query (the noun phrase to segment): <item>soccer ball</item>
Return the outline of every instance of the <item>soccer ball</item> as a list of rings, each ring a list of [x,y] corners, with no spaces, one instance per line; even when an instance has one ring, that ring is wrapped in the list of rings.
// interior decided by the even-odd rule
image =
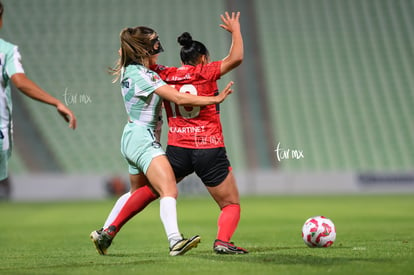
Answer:
[[[306,220],[302,228],[302,236],[303,240],[307,246],[312,247],[330,247],[334,242],[336,238],[336,231],[334,223],[330,219],[323,216],[315,216]]]

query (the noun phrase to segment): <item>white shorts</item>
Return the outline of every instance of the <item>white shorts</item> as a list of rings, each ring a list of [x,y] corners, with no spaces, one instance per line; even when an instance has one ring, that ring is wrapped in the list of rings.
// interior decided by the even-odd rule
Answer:
[[[146,174],[148,168],[153,158],[161,155],[165,155],[165,151],[161,148],[161,144],[157,140],[154,133],[154,129],[148,127],[143,125],[138,125],[132,122],[128,122],[124,129],[121,141],[121,152],[127,161],[129,166],[129,174],[138,174],[142,172]]]
[[[0,151],[0,181],[6,179],[8,176],[8,160],[10,156],[10,152],[8,150],[6,151]]]

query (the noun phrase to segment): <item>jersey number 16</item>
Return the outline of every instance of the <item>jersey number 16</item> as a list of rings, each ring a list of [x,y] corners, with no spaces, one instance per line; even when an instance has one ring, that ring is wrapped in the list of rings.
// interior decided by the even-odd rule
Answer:
[[[178,111],[180,116],[187,119],[194,118],[198,116],[200,112],[200,106],[178,106]],[[189,93],[193,95],[198,95],[198,92],[195,86],[190,84],[187,84],[180,87],[179,92],[184,93]],[[170,102],[171,110],[172,110],[172,114],[174,118],[177,117],[177,110],[176,105],[172,102]],[[173,84],[172,86],[175,88]]]

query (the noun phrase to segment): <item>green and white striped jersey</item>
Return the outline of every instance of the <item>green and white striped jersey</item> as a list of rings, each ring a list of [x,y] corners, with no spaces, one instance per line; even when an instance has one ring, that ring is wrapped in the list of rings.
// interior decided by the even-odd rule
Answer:
[[[3,151],[9,150],[11,146],[12,120],[11,122],[12,110],[11,89],[10,80],[12,76],[17,73],[24,73],[24,71],[21,62],[21,56],[16,45],[14,45],[0,38],[0,70],[1,74],[0,83],[0,146]]]
[[[132,64],[124,68],[121,81],[122,93],[126,110],[130,120],[135,123],[141,125],[145,125],[151,128],[155,129],[160,119],[162,108],[162,98],[153,92],[157,89],[166,84],[159,76],[157,73],[139,64]]]

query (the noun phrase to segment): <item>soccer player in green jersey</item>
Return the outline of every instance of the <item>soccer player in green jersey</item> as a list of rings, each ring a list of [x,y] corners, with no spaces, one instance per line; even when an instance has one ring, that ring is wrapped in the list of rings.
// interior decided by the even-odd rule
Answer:
[[[156,32],[151,28],[141,26],[133,28],[126,28],[122,30],[120,36],[121,48],[119,61],[113,70],[116,80],[120,79],[122,95],[129,120],[124,128],[121,143],[121,151],[128,163],[131,185],[142,186],[132,193],[117,217],[104,231],[93,231],[90,236],[99,254],[105,255],[115,236],[126,222],[137,213],[143,210],[149,202],[160,196],[160,216],[168,239],[171,256],[181,255],[197,245],[200,241],[200,237],[196,235],[189,239],[183,238],[178,228],[176,208],[176,198],[178,194],[174,173],[164,151],[156,138],[155,131],[161,115],[162,98],[179,105],[205,106],[221,103],[231,92],[231,81],[222,92],[215,96],[197,96],[180,92],[168,85],[154,72],[149,69],[151,58],[163,50]],[[147,185],[147,179],[151,185]]]
[[[218,227],[217,236],[212,247],[214,251],[221,254],[245,254],[249,252],[245,249],[237,246],[230,241],[239,223],[241,210],[238,188],[226,152],[220,119],[220,113],[219,106],[192,107],[186,108],[164,101],[164,105],[168,120],[169,133],[166,153],[178,182],[186,176],[194,172],[202,181],[220,208],[220,214],[217,223]],[[180,54],[181,60],[183,65],[179,68],[156,65],[158,55],[154,55],[151,61],[152,65],[150,68],[157,72],[162,79],[180,91],[190,91],[194,94],[205,96],[210,96],[218,92],[217,79],[241,64],[244,55],[243,42],[239,21],[240,13],[235,11],[230,14],[227,12],[220,17],[223,23],[219,26],[230,32],[232,36],[232,41],[228,55],[219,61],[209,62],[209,54],[205,45],[198,41],[194,41],[189,33],[184,33],[176,39],[182,47]],[[107,228],[117,216],[119,212],[132,193],[137,189],[131,184],[131,189],[118,199],[105,222],[103,228]],[[149,203],[150,199],[144,198],[140,201]]]
[[[60,101],[46,92],[42,89],[25,75],[21,62],[21,56],[17,46],[10,43],[0,38],[0,70],[1,74],[0,81],[0,163],[0,186],[8,184],[8,160],[11,154],[12,144],[12,110],[11,87],[11,81],[15,87],[27,96],[31,98],[50,105],[55,106],[58,112],[69,124],[69,128],[76,129],[76,118],[72,111]],[[3,24],[3,18],[4,6],[0,1],[0,29]]]

